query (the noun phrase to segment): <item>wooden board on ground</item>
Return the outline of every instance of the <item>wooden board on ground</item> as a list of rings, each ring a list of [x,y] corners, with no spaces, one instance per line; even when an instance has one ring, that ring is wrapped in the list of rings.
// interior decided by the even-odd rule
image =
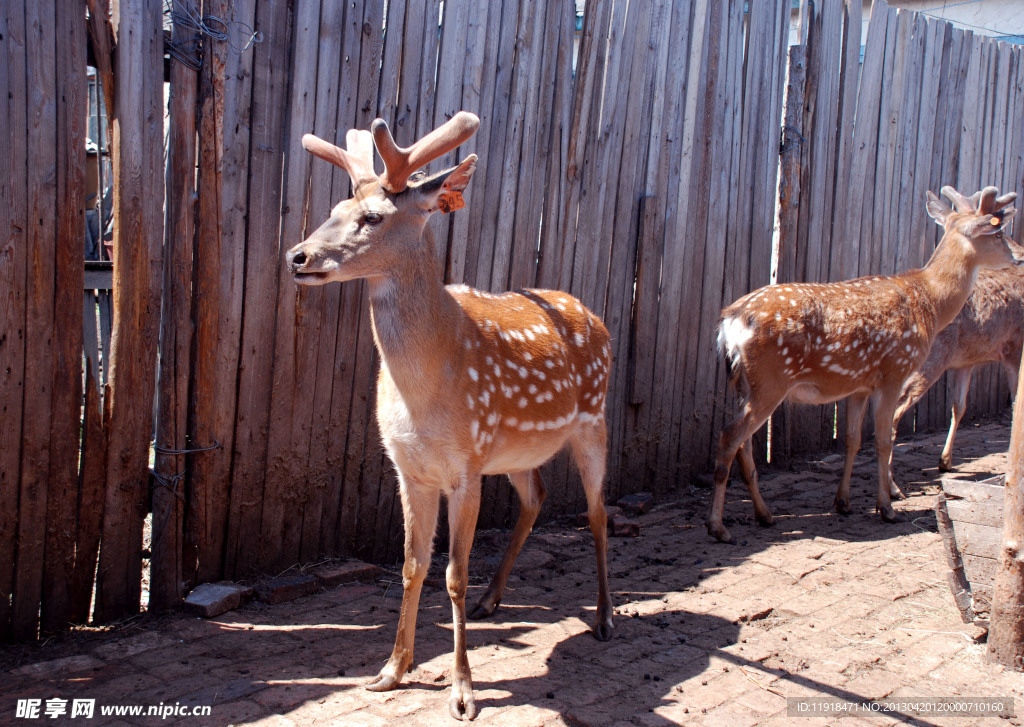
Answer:
[[[949,477],[942,478],[942,491],[936,503],[936,512],[940,533],[945,544],[951,570],[948,576],[950,586],[964,622],[987,628],[998,555],[1002,536],[1002,516],[1004,497],[1005,476],[1001,475],[978,482]]]

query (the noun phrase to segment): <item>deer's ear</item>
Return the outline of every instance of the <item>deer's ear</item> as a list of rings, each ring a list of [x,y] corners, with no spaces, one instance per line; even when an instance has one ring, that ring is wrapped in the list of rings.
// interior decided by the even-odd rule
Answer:
[[[986,235],[990,235],[1002,232],[1016,213],[1016,208],[1010,207],[991,214],[985,215],[973,221],[971,225],[969,234],[973,237]]]
[[[939,226],[944,227],[947,219],[953,210],[942,202],[933,192],[927,191],[927,197],[926,208],[929,215]]]
[[[433,212],[439,209],[446,212],[455,210],[462,206],[461,194],[468,185],[475,169],[478,156],[472,153],[457,166],[433,176],[415,185],[416,193],[421,196],[421,204],[428,212]]]

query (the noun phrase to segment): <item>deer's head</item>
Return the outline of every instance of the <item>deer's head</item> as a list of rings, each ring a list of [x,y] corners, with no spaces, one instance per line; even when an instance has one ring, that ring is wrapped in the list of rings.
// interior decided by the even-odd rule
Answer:
[[[950,186],[944,186],[941,191],[953,204],[949,207],[930,190],[927,194],[927,210],[932,219],[945,230],[944,241],[948,240],[973,247],[974,260],[980,268],[1000,269],[1024,263],[1024,249],[1003,233],[1016,211],[1011,205],[1018,195],[1013,192],[998,196],[998,188],[989,186],[967,198]]]
[[[461,206],[461,193],[467,186],[475,169],[477,155],[470,155],[455,167],[431,176],[414,173],[428,163],[460,145],[474,134],[479,125],[479,118],[469,112],[460,112],[446,123],[406,149],[397,146],[383,119],[374,120],[370,130],[349,130],[345,150],[308,133],[303,138],[303,145],[309,152],[347,171],[352,181],[353,197],[334,206],[329,218],[304,241],[289,250],[286,257],[289,270],[300,284],[318,285],[330,282],[383,276],[422,250],[424,228],[430,215],[439,209],[447,210]],[[379,175],[374,172],[373,155],[374,146],[383,159],[386,171]]]

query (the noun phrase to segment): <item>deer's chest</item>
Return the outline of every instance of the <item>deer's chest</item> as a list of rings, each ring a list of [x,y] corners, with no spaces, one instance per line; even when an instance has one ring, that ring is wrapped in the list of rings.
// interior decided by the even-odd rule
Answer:
[[[458,479],[458,474],[464,470],[467,458],[465,450],[453,437],[452,427],[445,407],[439,407],[432,413],[414,415],[405,399],[401,397],[388,377],[382,376],[378,382],[377,417],[384,446],[391,460],[403,475],[444,489]]]

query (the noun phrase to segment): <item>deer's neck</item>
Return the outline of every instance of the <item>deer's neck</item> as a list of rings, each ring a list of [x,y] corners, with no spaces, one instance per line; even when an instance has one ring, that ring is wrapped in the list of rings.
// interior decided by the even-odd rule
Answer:
[[[410,409],[429,406],[447,391],[451,392],[456,375],[455,363],[459,353],[463,317],[461,309],[444,287],[439,262],[433,252],[433,244],[428,234],[420,248],[423,253],[412,256],[390,275],[369,280],[371,317],[375,341],[382,360],[382,372],[394,381],[395,386]]]
[[[950,323],[959,313],[973,289],[979,270],[978,259],[968,243],[955,233],[945,235],[922,272],[926,287],[933,302],[936,314],[936,331],[940,330]]]

